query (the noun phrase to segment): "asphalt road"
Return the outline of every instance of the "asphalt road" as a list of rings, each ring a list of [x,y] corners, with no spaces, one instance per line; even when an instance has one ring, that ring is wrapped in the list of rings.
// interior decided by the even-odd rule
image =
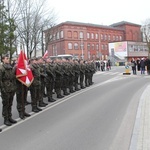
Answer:
[[[134,75],[126,76],[122,75],[122,71],[125,71],[121,68],[113,68],[111,71],[94,75],[94,85],[91,86],[85,89],[70,95],[62,99],[50,104],[41,112],[37,114],[33,113],[31,117],[27,119],[23,120],[18,120],[18,123],[10,127],[6,127],[0,135],[0,149],[5,150],[128,150],[129,146],[135,119],[137,109],[140,97],[142,94],[145,88],[149,83],[150,76],[132,76]],[[14,105],[13,112],[14,118],[17,118],[17,113]],[[31,108],[27,108],[29,112]]]

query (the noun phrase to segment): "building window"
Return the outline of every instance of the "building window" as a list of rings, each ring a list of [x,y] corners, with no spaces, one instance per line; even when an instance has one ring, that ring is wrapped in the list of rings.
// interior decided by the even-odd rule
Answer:
[[[103,34],[101,34],[101,40],[105,39],[103,38]]]
[[[109,34],[108,36],[108,40],[111,41],[111,38]]]
[[[119,36],[120,41],[122,41],[122,36]]]
[[[91,33],[91,39],[94,39],[94,35],[95,34]]]
[[[120,40],[119,39],[117,35],[116,37],[116,41]]]
[[[87,50],[90,50],[90,44],[88,42],[87,46]]]
[[[107,35],[106,34],[104,38],[105,38],[106,41],[107,39]]]
[[[53,34],[53,40],[55,40],[55,36],[57,35]]]
[[[72,33],[73,32],[69,31],[67,33],[68,38],[72,38]]]
[[[102,50],[104,50],[104,45],[102,43],[101,48],[102,46]]]
[[[115,36],[113,36],[113,41],[115,41]]]
[[[63,31],[60,31],[60,38],[63,38],[64,36]]]
[[[74,49],[77,50],[78,50],[78,43],[75,43],[74,45]]]
[[[95,45],[93,43],[92,45],[92,50],[96,49],[95,48]]]
[[[80,32],[80,39],[83,39],[83,32]]]
[[[98,34],[95,34],[95,39],[98,39]]]
[[[90,39],[90,33],[87,33],[87,39]]]
[[[72,48],[72,43],[68,43],[68,49],[71,50]]]
[[[80,49],[83,50],[84,50],[84,43],[83,43],[80,45]]]
[[[96,50],[100,49],[99,48],[99,44],[96,44]]]
[[[107,50],[108,46],[106,44],[105,46],[105,50]]]
[[[56,33],[56,38],[59,39],[59,32]]]
[[[53,40],[52,35],[49,36],[49,37],[50,42],[51,41]]]
[[[77,31],[74,31],[74,38],[77,39],[78,38],[78,34]]]

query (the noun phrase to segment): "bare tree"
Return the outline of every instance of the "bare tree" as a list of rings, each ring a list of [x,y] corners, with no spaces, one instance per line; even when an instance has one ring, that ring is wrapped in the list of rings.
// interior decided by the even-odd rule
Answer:
[[[34,55],[36,56],[36,50],[41,49],[42,46],[42,48],[43,54],[44,52],[43,39],[42,37],[44,28],[48,28],[48,27],[53,25],[56,20],[57,19],[53,9],[49,7],[48,9],[47,6],[47,1],[45,0],[7,0],[7,6],[9,9],[11,13],[9,14],[14,18],[16,26],[17,26],[16,32],[16,36],[18,40],[16,43],[18,43],[19,42],[22,48],[26,50],[28,58],[30,58],[34,51]]]
[[[150,76],[150,19],[146,19],[143,24],[141,28],[141,29],[143,36],[143,41],[147,43],[148,51],[148,59],[146,60],[147,72]]]
[[[141,28],[141,30],[143,34],[143,41],[147,43],[148,51],[148,56],[150,60],[150,19],[147,19],[143,24]]]

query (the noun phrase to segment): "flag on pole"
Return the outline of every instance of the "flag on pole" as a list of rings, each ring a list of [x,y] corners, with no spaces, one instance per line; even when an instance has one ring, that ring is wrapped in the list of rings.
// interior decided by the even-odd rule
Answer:
[[[44,55],[43,58],[47,58],[48,56],[48,50],[46,50]]]
[[[26,76],[25,75],[27,74],[26,65],[25,66],[26,61],[25,63],[25,57],[24,59],[25,56],[23,52],[24,51],[21,51],[19,56],[18,59],[17,67],[16,72],[16,77]]]
[[[26,56],[24,52],[22,51],[21,51],[18,59],[18,63],[16,67],[17,67],[16,70],[16,76],[19,81],[28,87],[30,86],[34,79],[32,72],[29,65],[28,66],[28,61]]]

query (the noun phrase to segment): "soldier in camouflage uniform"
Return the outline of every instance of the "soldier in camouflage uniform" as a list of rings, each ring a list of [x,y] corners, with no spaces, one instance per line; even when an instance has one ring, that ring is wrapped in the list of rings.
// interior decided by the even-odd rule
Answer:
[[[28,101],[27,100],[28,87],[26,86],[18,80],[16,82],[17,87],[16,90],[16,94],[17,108],[19,115],[19,116],[21,119],[25,119],[25,117],[30,117],[31,115],[25,112],[25,105],[32,104]],[[14,65],[15,70],[16,70],[17,64],[17,60],[16,63]]]
[[[63,74],[62,65],[62,61],[60,59],[56,59],[55,74],[56,74],[55,83],[55,91],[57,95],[57,98],[63,98],[64,97],[61,93],[62,88]]]
[[[96,71],[96,66],[94,60],[90,62],[91,68],[91,86],[94,82],[93,81],[93,76]]]
[[[65,95],[69,95],[70,94],[67,90],[69,86],[69,76],[70,74],[69,69],[69,65],[66,59],[63,59],[62,62],[63,76],[63,85],[62,83],[63,87],[62,85],[63,94]]]
[[[8,56],[6,55],[2,57],[3,64],[2,65],[0,69],[0,80],[1,94],[3,107],[2,108],[2,115],[4,118],[4,124],[8,126],[10,126],[14,123],[17,123],[17,121],[13,119],[12,118],[12,108],[13,100],[16,90],[16,83],[15,68],[14,70],[10,64],[10,61]]]
[[[46,71],[47,77],[45,78],[46,82],[46,86],[48,101],[51,102],[55,102],[56,100],[52,97],[55,81],[56,76],[55,73],[55,64],[52,64],[52,62],[50,58],[47,58],[46,61]]]
[[[40,73],[40,79],[41,83],[40,86],[41,91],[40,89],[40,95],[39,93],[40,97],[39,102],[39,107],[46,107],[44,106],[49,105],[43,101],[43,97],[45,92],[45,81],[46,73],[44,69],[45,69],[44,66],[45,68],[44,64],[45,65],[42,57],[38,57],[37,59],[38,63],[38,65]]]
[[[80,60],[80,85],[81,89],[84,89],[85,87],[83,84],[85,73],[86,66],[85,65],[83,62],[83,60]]]
[[[41,78],[40,69],[38,63],[38,59],[34,58],[32,59],[31,60],[31,68],[34,78],[34,79],[30,87],[31,99],[32,111],[36,113],[40,111],[42,111],[42,109],[37,106],[39,101],[40,101],[41,95]]]
[[[86,61],[84,62],[85,66],[85,85],[87,88],[90,84],[89,85],[90,81],[90,70],[89,63]]]
[[[26,117],[30,117],[31,115],[25,112],[25,104],[27,97],[28,87],[23,84],[19,81],[17,79],[16,83],[17,87],[16,94],[17,105],[17,109],[19,113],[19,117],[22,119],[24,119]]]
[[[74,71],[74,64],[73,60],[70,59],[68,63],[69,71],[70,72],[69,75],[69,89],[70,93],[72,93],[76,91],[73,89],[74,85],[75,72]]]
[[[80,74],[80,69],[79,64],[77,60],[74,60],[74,68],[75,74],[74,83],[75,89],[76,91],[80,90],[78,86],[78,82]]]

